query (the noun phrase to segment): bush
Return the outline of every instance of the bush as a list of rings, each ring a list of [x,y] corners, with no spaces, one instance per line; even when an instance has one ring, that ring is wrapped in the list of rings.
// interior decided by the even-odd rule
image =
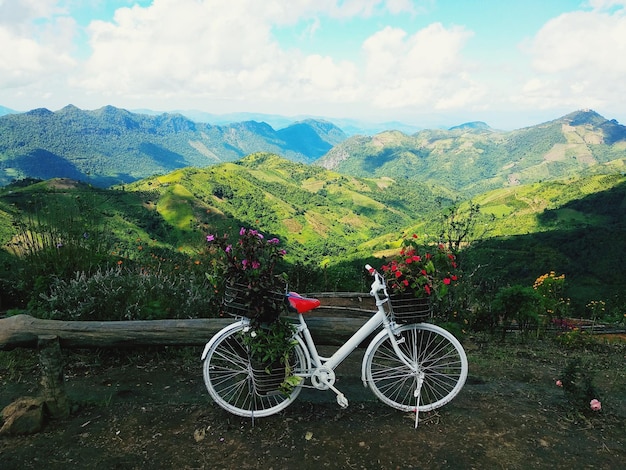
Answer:
[[[541,300],[539,296],[534,289],[525,287],[518,285],[501,288],[496,295],[493,304],[493,310],[499,313],[502,319],[503,326],[502,337],[504,339],[506,327],[515,321],[522,334],[527,334],[530,330],[538,328],[538,310]]]
[[[569,360],[563,372],[561,379],[557,381],[557,386],[562,387],[566,397],[573,408],[582,412],[599,411],[600,405],[593,405],[591,401],[596,401],[600,398],[593,382],[593,368],[588,365],[583,365],[579,358]]]
[[[62,320],[95,320],[99,321],[116,320],[141,320],[193,318],[218,316],[219,309],[213,288],[204,277],[193,273],[186,275],[182,273],[167,274],[159,270],[149,271],[142,268],[127,268],[119,266],[113,268],[99,269],[92,274],[77,272],[74,277],[68,280],[58,278],[54,280],[47,293],[40,294],[39,299],[32,303],[33,315],[43,318]]]

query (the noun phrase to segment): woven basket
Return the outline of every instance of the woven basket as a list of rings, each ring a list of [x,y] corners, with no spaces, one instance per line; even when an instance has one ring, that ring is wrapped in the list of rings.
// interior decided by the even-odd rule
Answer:
[[[256,305],[256,307],[261,307],[259,311],[252,312],[249,307],[250,303],[250,292],[247,286],[242,284],[235,284],[225,286],[225,293],[223,301],[223,307],[224,313],[237,317],[255,318],[260,317],[277,317],[284,309],[284,294],[279,292],[271,292],[268,296],[272,303],[279,306],[279,312],[269,306],[264,306]],[[270,315],[269,309],[273,314]]]
[[[266,365],[253,360],[251,361],[252,371],[252,376],[255,393],[260,396],[271,395],[280,393],[280,386],[285,381],[286,375],[286,367],[279,362],[271,364],[269,368],[270,372],[266,371]]]
[[[431,317],[432,311],[431,303],[429,298],[417,298],[412,294],[395,294],[390,296],[389,300],[393,317],[396,323],[417,323],[426,320]]]

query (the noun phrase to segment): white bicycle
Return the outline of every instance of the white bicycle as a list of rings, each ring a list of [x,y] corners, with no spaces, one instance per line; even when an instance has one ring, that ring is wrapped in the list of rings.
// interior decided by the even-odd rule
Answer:
[[[447,330],[430,323],[399,324],[395,321],[384,278],[367,264],[368,270],[374,278],[370,293],[376,300],[377,312],[330,357],[320,357],[303,315],[320,305],[317,299],[305,298],[293,293],[288,295],[289,304],[298,314],[294,337],[296,344],[290,362],[292,372],[303,379],[288,393],[256,393],[248,350],[242,342],[240,332],[250,326],[250,319],[243,318],[219,331],[206,345],[202,354],[204,380],[209,394],[219,406],[236,415],[253,418],[269,416],[284,409],[294,401],[308,380],[313,388],[320,390],[332,390],[337,396],[337,402],[342,407],[348,407],[348,400],[334,385],[336,367],[366,339],[377,330],[381,329],[368,346],[362,362],[362,380],[382,402],[398,410],[416,413],[415,424],[417,428],[419,412],[430,411],[449,403],[462,389],[468,374],[467,357],[459,341]]]

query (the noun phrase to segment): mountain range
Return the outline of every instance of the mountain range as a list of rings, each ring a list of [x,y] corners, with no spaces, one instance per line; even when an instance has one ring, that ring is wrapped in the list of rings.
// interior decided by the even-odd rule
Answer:
[[[621,172],[626,164],[626,127],[591,110],[579,110],[554,120],[514,131],[499,131],[482,122],[469,122],[447,129],[425,129],[409,134],[394,129],[371,135],[348,135],[335,124],[327,121],[307,119],[276,130],[265,122],[247,121],[218,125],[195,122],[180,114],[140,114],[109,106],[88,112],[69,105],[55,112],[42,108],[26,112],[0,116],[0,186],[23,177],[46,179],[61,176],[105,187],[114,184],[127,183],[190,166],[201,168],[225,162],[231,162],[256,152],[270,152],[293,161],[316,165],[347,175],[365,177],[387,177],[430,185],[446,197],[463,199],[494,189],[566,177],[570,175]]]
[[[55,112],[42,108],[23,113],[0,115],[0,186],[13,180],[26,177],[45,179],[56,177],[64,177],[88,182],[102,187],[131,181],[189,166],[204,167],[218,163],[237,160],[248,154],[260,151],[273,152],[295,161],[310,162],[325,154],[329,149],[347,137],[337,126],[328,122],[310,120],[294,123],[277,131],[264,122],[248,121],[219,126],[194,122],[179,114],[144,115],[108,106],[89,112],[69,105]]]
[[[395,131],[388,131],[372,136],[353,136],[335,146],[316,163],[328,169],[356,176],[370,177],[381,176],[416,179],[424,183],[440,186],[451,194],[459,194],[466,198],[494,189],[567,177],[571,175],[620,172],[624,170],[626,162],[626,127],[613,120],[608,120],[592,110],[580,110],[548,122],[513,131],[498,131],[481,122],[469,123],[446,130],[423,130],[411,135]]]

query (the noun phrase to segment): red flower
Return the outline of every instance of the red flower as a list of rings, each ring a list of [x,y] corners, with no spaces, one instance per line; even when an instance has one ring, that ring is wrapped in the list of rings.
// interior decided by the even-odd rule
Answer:
[[[446,277],[447,278],[443,278],[443,283],[446,285],[450,285],[451,281],[451,279]]]

